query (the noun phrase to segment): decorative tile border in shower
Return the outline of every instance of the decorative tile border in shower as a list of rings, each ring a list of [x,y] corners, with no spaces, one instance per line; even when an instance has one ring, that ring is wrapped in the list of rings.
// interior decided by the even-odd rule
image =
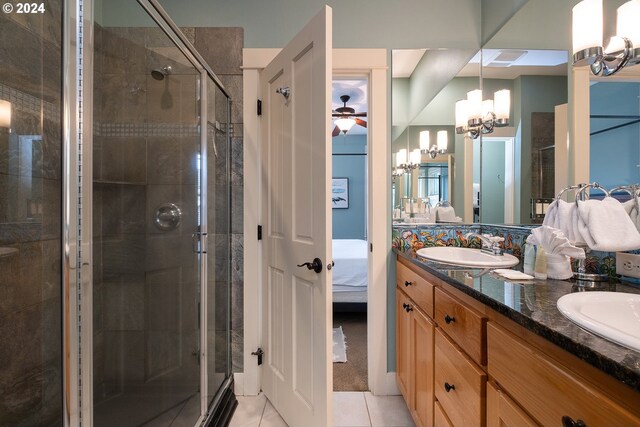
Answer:
[[[477,224],[433,224],[416,226],[406,225],[394,225],[392,231],[392,247],[402,251],[416,250],[424,247],[441,246],[453,246],[479,248],[480,242],[479,238],[466,239],[466,233],[486,233],[502,237],[506,240],[501,245],[506,252],[521,258],[524,252],[523,248],[527,237],[530,233],[531,227],[501,226]]]
[[[60,107],[52,103],[45,101],[40,98],[25,93],[0,83],[0,99],[5,100],[10,102],[13,109],[29,113],[38,116],[44,113],[44,118],[56,122],[60,121]]]
[[[106,137],[198,137],[200,134],[199,125],[187,124],[163,123],[102,123],[96,122],[93,127],[95,136]],[[207,132],[209,138],[214,138],[217,129],[209,128]],[[225,132],[226,124],[220,124],[219,132]]]

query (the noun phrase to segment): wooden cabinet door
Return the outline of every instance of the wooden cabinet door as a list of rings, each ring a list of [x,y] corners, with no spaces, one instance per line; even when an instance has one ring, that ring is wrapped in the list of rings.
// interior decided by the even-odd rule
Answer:
[[[497,389],[490,383],[487,384],[487,427],[536,427],[538,426],[520,407],[501,391]]]
[[[409,304],[410,300],[404,293],[397,288],[396,291],[396,344],[397,384],[410,409],[413,404],[410,393],[410,365],[411,347],[410,332],[411,328],[410,317],[410,312],[407,312],[404,305]]]
[[[416,307],[413,307],[410,318],[411,326],[411,366],[412,378],[411,391],[413,404],[410,409],[413,417],[418,427],[432,426],[434,417],[434,324],[429,318]]]

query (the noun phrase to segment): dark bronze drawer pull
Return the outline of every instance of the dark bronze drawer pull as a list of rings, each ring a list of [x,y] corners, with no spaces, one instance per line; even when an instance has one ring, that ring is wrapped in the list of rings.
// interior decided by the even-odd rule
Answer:
[[[411,305],[407,304],[405,308],[406,311],[408,312],[413,311],[413,307]]]
[[[444,318],[445,322],[448,324],[449,324],[455,321],[455,318],[450,316],[447,313]]]
[[[570,417],[566,415],[562,417],[562,423],[563,427],[586,427],[586,425],[583,421],[579,419],[575,421]]]
[[[405,284],[405,287],[411,286],[414,284],[410,281],[405,281],[404,286]]]
[[[455,390],[455,386],[452,384],[447,383],[449,382],[445,382],[444,387],[446,392],[451,392],[449,391]]]

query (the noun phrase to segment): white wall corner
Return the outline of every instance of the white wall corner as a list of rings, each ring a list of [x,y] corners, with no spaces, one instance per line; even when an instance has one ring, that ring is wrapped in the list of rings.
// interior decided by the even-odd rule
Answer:
[[[245,391],[244,388],[244,374],[242,373],[235,373],[233,374],[234,378],[234,394],[237,396],[244,396]]]

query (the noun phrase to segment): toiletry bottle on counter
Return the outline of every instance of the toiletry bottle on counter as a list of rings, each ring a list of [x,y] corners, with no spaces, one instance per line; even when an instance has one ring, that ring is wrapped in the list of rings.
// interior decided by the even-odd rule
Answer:
[[[539,247],[536,254],[535,261],[535,270],[534,275],[536,279],[547,280],[547,259],[545,250],[541,247]]]
[[[534,274],[536,255],[536,250],[535,245],[526,242],[525,247],[525,251],[523,267],[523,273],[534,276]]]

